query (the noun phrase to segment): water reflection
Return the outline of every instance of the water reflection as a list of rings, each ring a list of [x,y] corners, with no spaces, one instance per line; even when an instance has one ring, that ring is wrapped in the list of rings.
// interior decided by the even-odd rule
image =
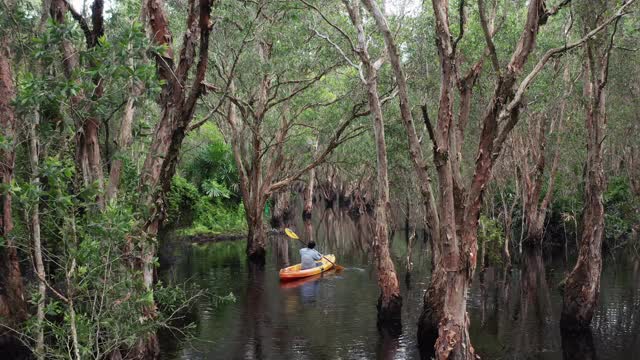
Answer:
[[[561,331],[563,355],[563,360],[597,360],[596,352],[593,340],[593,336],[591,330],[587,330],[576,333]]]
[[[379,333],[378,342],[376,350],[377,355],[377,359],[384,360],[389,360],[397,358],[400,355],[399,350],[402,346],[401,340],[402,340],[402,327],[379,327]]]
[[[557,323],[552,319],[549,288],[542,256],[542,251],[539,249],[530,249],[523,253],[522,265],[521,272],[520,305],[516,314],[514,314],[514,318],[519,318],[519,332],[517,348],[527,352],[542,352],[548,342],[545,338],[545,328],[547,324],[553,324]]]
[[[322,252],[336,254],[338,263],[348,268],[340,273],[330,272],[303,281],[281,284],[278,277],[279,268],[299,262],[298,250],[302,245],[281,235],[270,237],[266,267],[249,267],[244,256],[244,242],[227,242],[208,245],[174,247],[170,263],[163,264],[160,275],[165,282],[190,281],[219,295],[234,293],[238,301],[217,306],[207,302],[199,303],[196,312],[198,341],[179,345],[177,352],[164,345],[163,359],[408,359],[420,358],[415,344],[416,322],[422,306],[423,292],[429,282],[429,242],[415,241],[412,257],[414,263],[410,283],[402,283],[403,309],[403,327],[396,332],[376,328],[376,304],[379,293],[369,251],[372,226],[372,220],[364,215],[354,219],[342,211],[315,211],[310,228],[299,219],[290,224],[306,236],[313,236]],[[596,359],[605,360],[629,359],[631,355],[640,353],[640,261],[619,257],[617,263],[606,262],[602,277],[601,296],[590,336],[572,336],[560,333],[557,319],[562,305],[561,295],[556,289],[567,270],[561,255],[557,260],[537,252],[524,254],[521,264],[510,272],[491,267],[475,279],[469,294],[470,335],[477,353],[485,359]],[[400,278],[405,277],[408,245],[404,232],[398,231],[390,249]]]
[[[271,246],[274,251],[276,259],[277,267],[279,269],[287,267],[291,265],[289,257],[289,241],[296,241],[289,239],[286,235],[278,234],[270,237]]]
[[[266,311],[265,304],[264,289],[265,271],[264,266],[248,262],[248,278],[242,316],[245,329],[238,333],[239,339],[237,344],[242,346],[235,353],[234,358],[244,358],[263,359],[263,341],[269,338],[265,336],[265,327],[268,329],[269,318],[270,314]],[[284,338],[279,336],[278,338]]]

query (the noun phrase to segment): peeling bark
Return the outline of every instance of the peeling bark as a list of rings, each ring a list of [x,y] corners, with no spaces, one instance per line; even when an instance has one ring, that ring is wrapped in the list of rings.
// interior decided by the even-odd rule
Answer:
[[[316,168],[312,168],[309,172],[309,179],[307,185],[305,189],[304,198],[303,215],[302,213],[303,220],[310,220],[312,216],[313,204],[315,183],[316,181]],[[316,138],[314,146],[314,154],[317,153],[319,142]]]
[[[160,78],[165,82],[159,101],[161,108],[161,118],[156,126],[149,150],[142,169],[140,184],[140,203],[151,210],[151,215],[142,228],[144,235],[141,245],[141,269],[144,287],[149,290],[153,289],[154,273],[154,260],[156,253],[155,239],[166,215],[165,198],[171,186],[171,179],[175,173],[179,153],[188,128],[194,114],[196,103],[204,91],[204,80],[208,64],[209,50],[209,39],[212,28],[211,18],[212,0],[190,0],[186,22],[187,28],[179,55],[179,61],[176,67],[173,59],[172,38],[162,0],[149,0],[144,4],[151,31],[152,39],[156,45],[164,45],[168,49],[161,54],[155,54]],[[135,348],[135,358],[156,357],[159,353],[158,339],[153,333],[146,338],[140,340]],[[148,306],[143,309],[143,317],[152,318],[156,316],[155,306]],[[190,87],[185,86],[195,63],[195,73]],[[196,64],[196,48],[198,56]]]
[[[395,267],[391,258],[389,247],[389,231],[388,227],[390,203],[389,196],[388,164],[383,116],[378,88],[378,70],[383,61],[372,62],[368,51],[365,31],[362,23],[360,5],[358,1],[351,5],[344,0],[352,23],[357,31],[358,45],[356,53],[360,60],[364,69],[364,78],[362,79],[367,91],[368,103],[370,108],[376,146],[377,162],[377,197],[375,205],[375,228],[373,246],[377,271],[378,285],[381,291],[378,301],[378,324],[386,326],[400,327],[402,299]],[[371,3],[365,2],[365,6],[371,9]]]
[[[538,117],[538,121],[531,124],[535,128],[532,132],[537,135],[522,142],[526,143],[526,151],[521,162],[524,169],[522,176],[524,191],[523,203],[524,213],[524,222],[526,229],[524,245],[531,247],[538,247],[542,246],[547,211],[553,200],[554,187],[560,158],[560,148],[562,125],[565,116],[566,100],[570,95],[571,91],[569,67],[567,66],[564,71],[565,94],[561,100],[558,116],[553,120],[549,130],[549,114],[543,114]],[[540,201],[544,178],[546,159],[546,150],[547,140],[554,132],[556,136],[556,144],[551,168],[549,172],[547,191],[542,201]],[[534,164],[531,170],[530,161]]]
[[[4,293],[0,293],[0,315],[18,323],[26,319],[27,313],[22,276],[15,240],[11,233],[13,226],[12,201],[11,195],[8,190],[0,194],[0,238],[4,243],[0,251],[0,281],[3,285]],[[13,179],[15,160],[16,130],[16,117],[12,102],[16,95],[11,64],[12,57],[8,36],[0,36],[0,129],[1,135],[6,142],[0,149],[0,181],[3,186],[9,186]],[[7,313],[3,313],[2,308],[7,309]]]
[[[76,119],[76,162],[82,176],[84,187],[96,182],[99,192],[95,200],[100,208],[104,208],[104,197],[102,193],[104,186],[104,178],[99,140],[100,120],[94,116],[80,119]],[[73,18],[78,21],[85,35],[87,46],[90,49],[98,45],[98,38],[102,36],[104,32],[103,23],[103,0],[95,0],[92,5],[92,29],[89,29],[85,19],[70,8],[66,0],[51,0],[51,15],[54,20],[61,24],[65,22],[65,13],[70,12]],[[67,78],[71,79],[73,73],[80,63],[78,53],[69,39],[63,38],[62,45],[64,72]],[[71,98],[70,104],[74,108],[82,106],[83,97],[86,103],[93,103],[102,97],[103,93],[102,79],[98,78],[93,79],[96,86],[90,99],[83,93]]]
[[[436,208],[435,196],[431,187],[431,180],[428,173],[428,167],[423,155],[420,142],[415,127],[415,125],[410,105],[408,87],[405,74],[401,64],[400,53],[391,31],[383,14],[378,7],[376,3],[370,0],[364,0],[364,5],[372,15],[380,32],[382,33],[391,65],[396,78],[398,90],[399,104],[401,112],[401,119],[406,132],[409,145],[409,153],[412,164],[418,178],[418,186],[423,199],[423,204],[426,216],[425,223],[429,230],[432,239],[440,237],[440,227],[438,215]],[[434,256],[434,263],[437,262],[438,254],[437,248],[434,247],[433,258]]]
[[[606,189],[606,180],[604,170],[604,152],[603,143],[606,132],[606,102],[605,89],[608,77],[609,58],[618,24],[616,19],[608,44],[598,46],[597,40],[587,41],[584,47],[586,59],[584,69],[584,94],[587,99],[585,122],[587,134],[586,184],[585,185],[582,233],[578,251],[578,258],[575,266],[565,281],[563,303],[560,325],[564,330],[580,331],[588,329],[596,309],[600,288],[600,278],[602,267],[602,244],[605,223],[603,194]]]
[[[45,282],[46,280],[46,275],[44,266],[42,250],[39,205],[39,200],[31,206],[29,217],[32,245],[33,243],[33,260],[35,269],[38,279],[38,295],[36,319],[36,334],[35,355],[39,360],[45,358],[44,345],[44,328],[45,306],[47,291]],[[40,181],[39,174],[39,154],[37,138],[36,127],[39,121],[39,116],[37,112],[35,118],[29,126],[29,150],[31,170],[31,181],[35,186],[39,186]]]
[[[135,109],[135,95],[132,95],[127,101],[124,108],[118,136],[116,143],[117,152],[116,155],[117,156],[128,149],[132,142],[132,128]],[[121,158],[117,157],[111,162],[111,166],[109,174],[109,181],[105,196],[107,203],[115,199],[119,188],[123,162]]]

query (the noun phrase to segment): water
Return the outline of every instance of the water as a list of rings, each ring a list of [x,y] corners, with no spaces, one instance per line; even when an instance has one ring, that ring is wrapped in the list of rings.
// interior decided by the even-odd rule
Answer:
[[[317,220],[312,232],[321,252],[337,254],[337,262],[348,269],[338,274],[331,272],[319,278],[296,284],[280,285],[277,269],[299,261],[298,243],[280,236],[270,237],[265,269],[249,269],[244,254],[245,241],[198,245],[171,246],[163,251],[161,278],[174,283],[194,283],[219,295],[234,294],[237,301],[216,305],[208,301],[200,301],[195,309],[196,340],[183,343],[163,341],[163,359],[419,359],[416,343],[416,322],[421,310],[423,293],[429,278],[428,245],[418,238],[413,250],[414,269],[410,281],[406,281],[406,234],[397,232],[392,242],[392,254],[400,276],[403,301],[403,328],[401,334],[380,333],[376,327],[376,304],[378,293],[375,275],[367,250],[372,226],[365,218],[355,223],[346,216],[335,217],[330,211]],[[592,342],[587,335],[562,337],[558,325],[562,299],[557,287],[568,268],[563,257],[553,258],[539,254],[526,257],[520,269],[515,268],[505,282],[502,270],[489,268],[484,274],[476,276],[469,296],[468,309],[471,322],[471,338],[477,353],[484,359],[640,359],[640,261],[632,258],[605,262],[599,307],[594,319]],[[300,235],[305,233],[301,223],[295,228]]]

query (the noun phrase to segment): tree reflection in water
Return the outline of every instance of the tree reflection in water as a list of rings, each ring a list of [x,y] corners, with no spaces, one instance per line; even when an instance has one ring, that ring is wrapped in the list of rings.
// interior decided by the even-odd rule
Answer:
[[[417,238],[413,255],[414,266],[410,283],[401,286],[404,303],[402,329],[397,332],[377,328],[375,305],[379,291],[369,255],[372,219],[366,216],[352,217],[344,212],[329,209],[313,212],[311,232],[321,251],[337,255],[338,263],[348,268],[340,273],[328,272],[299,284],[280,283],[277,272],[281,267],[299,262],[298,249],[303,245],[279,235],[271,236],[266,268],[250,266],[246,262],[244,242],[224,242],[207,245],[177,247],[174,260],[161,269],[163,282],[188,281],[221,296],[232,291],[237,300],[214,307],[205,301],[196,308],[197,336],[202,342],[180,345],[175,349],[164,348],[165,359],[336,359],[416,359],[420,357],[415,341],[417,309],[421,308],[424,289],[428,283],[430,266],[429,244]],[[561,334],[557,321],[562,301],[556,288],[566,270],[561,257],[551,259],[536,251],[524,253],[520,264],[510,272],[499,268],[487,268],[480,283],[480,271],[470,291],[468,312],[471,319],[471,336],[478,354],[484,359],[541,359],[548,360],[597,358],[603,360],[633,359],[640,350],[640,259],[618,257],[616,262],[605,263],[599,305],[592,327],[593,334]],[[401,277],[406,276],[407,235],[399,231],[392,247],[392,253]],[[300,218],[292,226],[304,238],[309,231]]]
[[[597,360],[596,352],[593,340],[592,332],[589,328],[588,330],[579,332],[571,332],[561,331],[563,360]]]

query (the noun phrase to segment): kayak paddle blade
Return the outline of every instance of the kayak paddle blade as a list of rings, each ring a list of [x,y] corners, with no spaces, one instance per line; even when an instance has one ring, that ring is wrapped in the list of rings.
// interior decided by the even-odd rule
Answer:
[[[298,235],[290,229],[289,228],[285,228],[285,231],[286,235],[293,239],[299,239]]]

